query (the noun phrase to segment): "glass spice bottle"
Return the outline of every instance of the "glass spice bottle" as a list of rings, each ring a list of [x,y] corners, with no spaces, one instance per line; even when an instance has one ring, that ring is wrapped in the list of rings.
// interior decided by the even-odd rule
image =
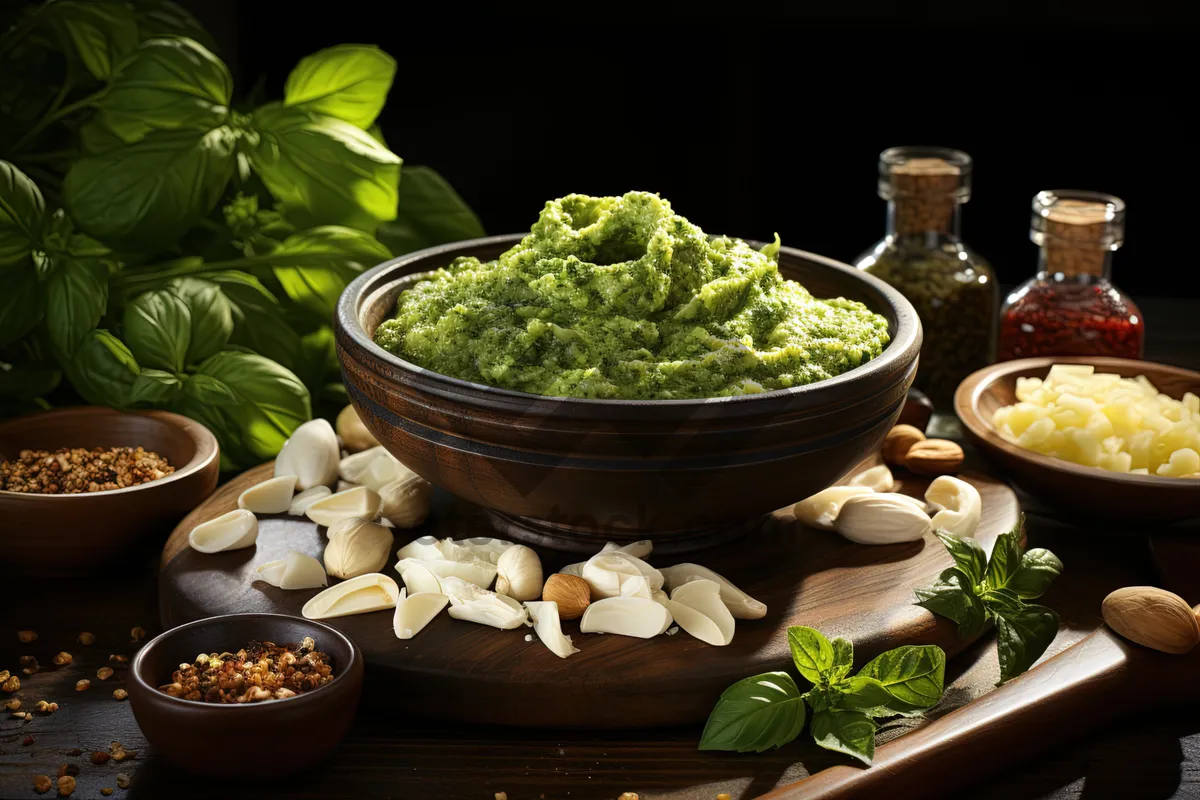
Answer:
[[[1037,274],[1008,295],[1001,312],[998,357],[1003,360],[1037,356],[1066,356],[1099,355],[1140,359],[1144,351],[1144,319],[1136,304],[1110,281],[1112,253],[1123,244],[1125,203],[1115,196],[1085,191],[1042,191],[1034,198],[1030,237],[1040,248]]]
[[[857,259],[855,265],[896,287],[914,306],[923,326],[923,341],[915,386],[925,392],[937,407],[948,408],[960,381],[989,362],[993,352],[999,292],[991,266],[960,239],[960,210],[971,194],[972,159],[962,151],[937,147],[896,147],[883,151],[879,158],[878,194],[888,202],[886,236]]]

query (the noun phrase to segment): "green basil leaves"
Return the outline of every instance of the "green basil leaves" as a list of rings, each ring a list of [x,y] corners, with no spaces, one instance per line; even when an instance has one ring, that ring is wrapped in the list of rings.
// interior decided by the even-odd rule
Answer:
[[[383,108],[396,71],[396,60],[375,46],[351,44],[332,47],[303,58],[288,76],[284,90],[284,105],[340,119],[365,130],[373,124]]]
[[[723,692],[704,729],[699,750],[729,750],[739,752],[759,752],[788,743],[796,738],[803,728],[806,716],[805,705],[798,688],[791,676],[784,672],[771,672],[745,679],[734,684]]]

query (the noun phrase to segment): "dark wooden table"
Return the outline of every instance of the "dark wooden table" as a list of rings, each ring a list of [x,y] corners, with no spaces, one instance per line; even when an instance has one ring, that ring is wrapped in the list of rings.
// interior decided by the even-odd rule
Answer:
[[[698,753],[699,727],[607,733],[456,728],[362,709],[352,734],[329,762],[294,779],[256,786],[215,784],[186,777],[156,757],[135,724],[128,703],[114,700],[111,691],[122,686],[127,666],[108,662],[109,654],[133,654],[129,630],[141,625],[153,636],[158,630],[155,590],[156,546],[152,545],[90,580],[51,581],[6,574],[0,640],[0,666],[23,679],[19,696],[28,709],[41,698],[60,703],[60,711],[28,722],[0,719],[0,798],[36,797],[31,778],[40,773],[54,778],[62,764],[78,767],[76,797],[100,797],[100,788],[113,787],[114,797],[145,798],[474,798],[490,800],[500,791],[510,798],[614,798],[630,790],[645,798],[712,800],[720,793],[747,799],[843,760],[800,739],[784,748],[759,755]],[[1040,760],[977,783],[975,798],[1159,798],[1200,796],[1200,713],[1182,708],[1133,719],[1111,729],[1082,732],[1078,740],[1046,753]],[[1143,535],[1098,535],[1042,516],[1031,499],[1030,542],[1056,551],[1067,570],[1044,600],[1061,613],[1063,626],[1051,654],[1096,628],[1100,598],[1113,587],[1154,581],[1153,568]],[[1150,358],[1200,369],[1200,332],[1195,325],[1196,301],[1146,300],[1142,307],[1150,323]],[[988,637],[950,662],[946,697],[931,716],[938,717],[988,692],[997,679],[994,637]],[[224,741],[195,743],[214,757],[254,759],[255,745],[232,730]],[[93,765],[92,751],[107,751],[114,740],[139,753],[132,760]],[[36,655],[44,670],[33,676],[20,675],[18,657]],[[50,659],[62,649],[75,656],[71,667],[54,668]],[[920,720],[886,726],[880,739],[898,736]],[[20,646],[15,633],[22,628],[38,631],[36,643]],[[279,731],[295,740],[298,757],[303,753],[304,731]],[[96,643],[85,647],[76,641],[83,630],[95,634]],[[95,674],[103,665],[115,667],[115,675],[103,682]],[[133,778],[127,792],[115,787],[122,771]],[[89,690],[76,692],[76,680],[91,679]],[[3,531],[11,535],[37,535],[33,532]]]

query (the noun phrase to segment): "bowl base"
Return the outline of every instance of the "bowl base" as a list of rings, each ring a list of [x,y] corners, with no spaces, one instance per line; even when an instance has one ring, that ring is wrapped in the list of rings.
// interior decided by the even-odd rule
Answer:
[[[530,545],[566,552],[593,555],[609,541],[622,545],[648,538],[654,540],[654,553],[667,555],[693,552],[725,543],[752,533],[760,529],[771,515],[761,515],[741,522],[670,531],[648,531],[607,530],[569,526],[490,510],[486,510],[494,528],[501,536]]]

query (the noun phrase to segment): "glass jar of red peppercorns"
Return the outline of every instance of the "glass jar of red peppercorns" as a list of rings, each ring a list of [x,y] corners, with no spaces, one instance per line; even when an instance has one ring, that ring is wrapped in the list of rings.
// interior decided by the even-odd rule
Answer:
[[[1001,360],[1038,356],[1075,356],[1098,355],[1141,359],[1144,351],[1144,320],[1136,304],[1110,281],[1112,253],[1123,244],[1125,203],[1116,196],[1084,191],[1041,191],[1033,200],[1031,238],[1040,248],[1038,273],[1008,295],[1001,310],[997,357]]]

